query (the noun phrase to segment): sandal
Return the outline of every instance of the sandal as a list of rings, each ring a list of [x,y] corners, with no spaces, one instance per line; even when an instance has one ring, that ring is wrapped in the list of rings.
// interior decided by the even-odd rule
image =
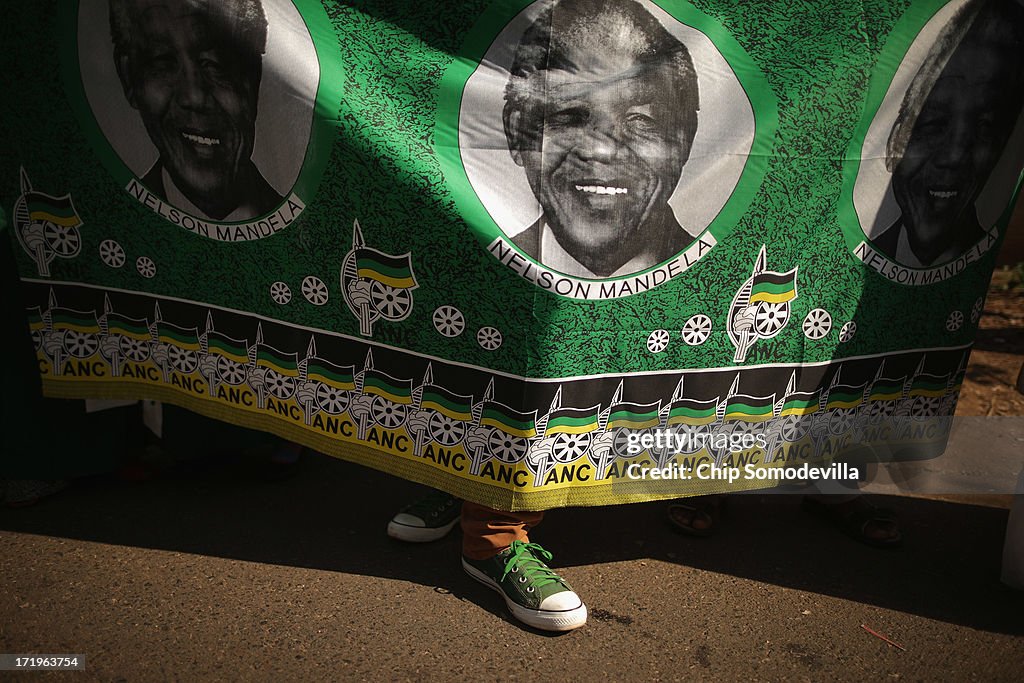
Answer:
[[[719,522],[721,510],[724,501],[721,496],[710,495],[691,498],[689,503],[676,502],[668,506],[667,517],[669,522],[677,532],[690,536],[703,538],[710,537]],[[698,527],[693,524],[699,519],[704,520],[706,524],[702,527]]]
[[[843,533],[860,542],[873,547],[889,549],[899,547],[902,543],[902,535],[897,526],[897,518],[892,510],[875,506],[863,497],[860,496],[852,500],[834,504],[824,503],[814,498],[804,497],[800,506],[807,512],[824,520]],[[889,527],[896,533],[892,536],[881,538],[869,533],[873,525],[876,529]]]

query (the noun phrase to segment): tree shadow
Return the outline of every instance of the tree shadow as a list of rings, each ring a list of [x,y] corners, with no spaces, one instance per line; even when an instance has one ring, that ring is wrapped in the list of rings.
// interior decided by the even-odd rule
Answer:
[[[979,362],[974,362],[969,367],[967,373],[967,378],[973,382],[983,386],[1001,386],[1006,384],[1007,379],[1005,369]]]

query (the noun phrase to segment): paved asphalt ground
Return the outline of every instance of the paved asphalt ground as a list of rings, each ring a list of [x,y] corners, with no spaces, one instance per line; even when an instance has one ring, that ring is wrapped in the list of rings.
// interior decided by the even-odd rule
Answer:
[[[879,497],[899,513],[906,542],[897,552],[865,548],[801,512],[798,497],[759,495],[734,497],[714,539],[688,539],[673,533],[664,520],[664,503],[554,511],[534,533],[590,607],[590,623],[572,634],[550,635],[524,629],[511,620],[498,596],[462,574],[457,533],[439,543],[411,547],[386,538],[383,527],[396,508],[420,490],[410,483],[324,456],[312,456],[287,482],[266,483],[249,478],[245,462],[218,459],[136,484],[93,478],[31,508],[0,511],[0,653],[79,653],[87,656],[87,671],[55,674],[0,672],[1,680],[40,678],[113,681],[205,680],[940,680],[1019,681],[1024,663],[1024,595],[1010,591],[997,581],[1007,510],[962,502]],[[898,650],[862,629],[863,624],[903,646]]]

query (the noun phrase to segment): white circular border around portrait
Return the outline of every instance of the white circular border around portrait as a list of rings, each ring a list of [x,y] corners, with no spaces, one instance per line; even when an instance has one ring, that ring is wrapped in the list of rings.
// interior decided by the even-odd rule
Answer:
[[[636,0],[689,49],[697,73],[700,102],[697,130],[689,158],[669,203],[678,221],[691,236],[696,237],[706,229],[726,204],[741,176],[754,140],[754,115],[752,105],[729,63],[705,34],[676,20],[664,10],[647,0]],[[508,150],[502,120],[504,92],[515,47],[524,32],[551,0],[538,0],[524,9],[499,33],[464,87],[459,118],[459,149],[469,182],[490,216],[509,239],[532,225],[541,216],[541,208],[529,186],[524,170],[514,162]]]
[[[252,160],[270,185],[282,195],[287,196],[291,191],[303,165],[312,127],[314,103],[320,78],[320,68],[313,41],[302,17],[290,0],[261,0],[269,27],[258,103],[254,146]],[[104,136],[127,168],[140,179],[156,162],[158,154],[145,129],[138,112],[128,104],[117,75],[113,59],[108,0],[82,0],[79,7],[78,28],[78,55],[81,78],[88,103]]]
[[[939,10],[922,28],[907,51],[890,84],[882,103],[869,126],[860,154],[861,161],[853,192],[854,205],[860,226],[868,239],[873,239],[895,222],[901,214],[891,188],[891,173],[886,169],[887,141],[900,109],[905,94],[941,31],[967,0],[954,0]],[[1006,149],[994,168],[976,203],[977,216],[981,227],[988,230],[995,224],[1006,207],[1018,180],[1016,170],[1024,154],[1024,116],[1020,117],[1007,143]]]

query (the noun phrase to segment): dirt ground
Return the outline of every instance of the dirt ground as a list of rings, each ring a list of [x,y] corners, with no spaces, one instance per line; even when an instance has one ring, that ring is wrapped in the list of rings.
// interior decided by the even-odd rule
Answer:
[[[1024,263],[1014,267],[1003,267],[996,270],[985,302],[984,313],[980,321],[975,345],[971,355],[956,414],[966,416],[1024,416],[1024,395],[1015,390],[1017,378],[1024,363],[1024,285],[1021,281],[1024,274]]]

